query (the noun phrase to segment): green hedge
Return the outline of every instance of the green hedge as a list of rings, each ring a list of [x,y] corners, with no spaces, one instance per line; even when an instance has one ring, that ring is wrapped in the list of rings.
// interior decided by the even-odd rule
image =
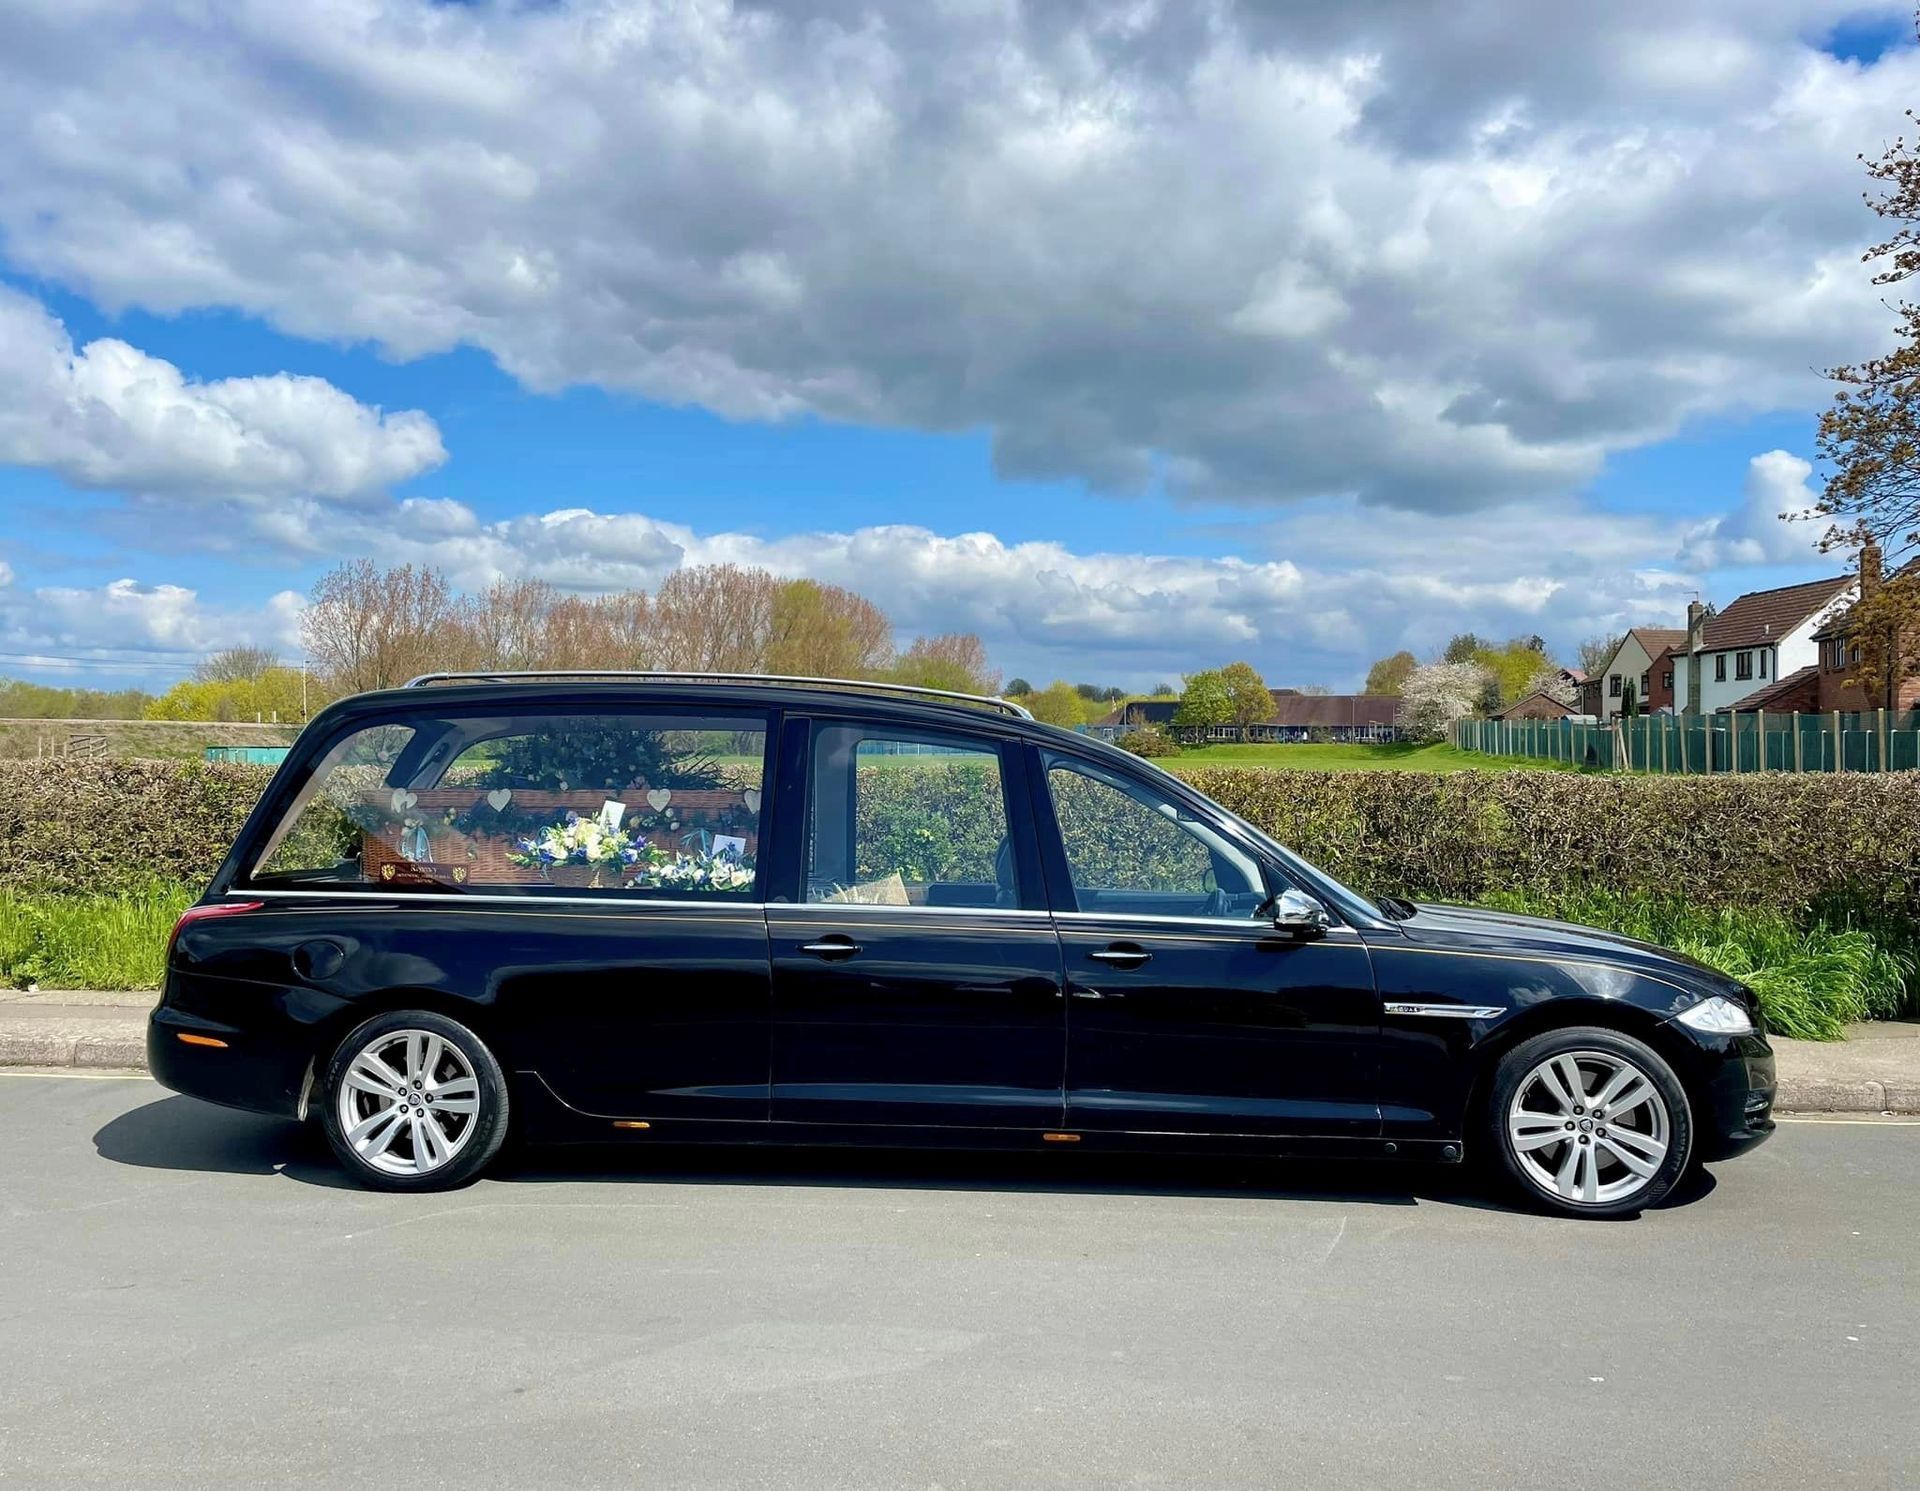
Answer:
[[[272,768],[234,764],[140,760],[0,761],[0,887],[39,892],[135,891],[159,879],[201,886],[212,876],[271,775]]]
[[[1763,906],[1811,914],[1845,911],[1875,920],[1920,918],[1920,775],[1763,775],[1687,778],[1500,772],[1437,774],[1296,772],[1264,769],[1196,768],[1183,773],[1194,785],[1357,889],[1468,902],[1506,891],[1558,896],[1594,889],[1686,900],[1707,907]],[[270,775],[269,769],[239,765],[137,761],[0,761],[0,886],[39,891],[94,891],[138,887],[157,879],[199,883],[210,877]],[[915,859],[952,874],[990,873],[990,851],[966,772],[945,768],[896,778],[914,797]]]
[[[1557,897],[1591,890],[1683,900],[1708,908],[1766,907],[1811,916],[1853,915],[1875,923],[1908,923],[1920,914],[1920,775],[1759,775],[1687,778],[1512,771],[1415,774],[1196,769],[1181,773],[1192,784],[1355,888],[1419,898],[1474,902],[1505,891]]]

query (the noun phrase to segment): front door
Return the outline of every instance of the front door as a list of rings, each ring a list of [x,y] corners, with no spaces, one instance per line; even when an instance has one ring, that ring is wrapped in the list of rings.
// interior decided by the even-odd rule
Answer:
[[[1068,1129],[1364,1138],[1380,1132],[1376,1088],[1380,1013],[1367,949],[1356,933],[1340,925],[1308,935],[1277,931],[1263,910],[1281,875],[1176,795],[1089,759],[1050,750],[1038,754],[1058,834],[1042,834],[1064,958],[1068,997]]]
[[[1019,748],[993,739],[844,720],[794,721],[788,728],[807,731],[800,898],[767,908],[774,988],[773,1115],[777,1122],[1054,1129],[1061,1122],[1065,1024],[1058,944],[1040,894]]]

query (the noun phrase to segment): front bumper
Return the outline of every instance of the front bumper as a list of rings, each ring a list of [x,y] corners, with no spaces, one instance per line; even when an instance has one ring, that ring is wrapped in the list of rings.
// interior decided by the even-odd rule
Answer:
[[[1775,1056],[1764,1036],[1709,1036],[1688,1030],[1688,1040],[1702,1052],[1703,1080],[1695,1087],[1705,1098],[1696,1116],[1698,1153],[1703,1160],[1725,1159],[1741,1153],[1764,1141],[1776,1129],[1772,1114],[1776,1083]]]

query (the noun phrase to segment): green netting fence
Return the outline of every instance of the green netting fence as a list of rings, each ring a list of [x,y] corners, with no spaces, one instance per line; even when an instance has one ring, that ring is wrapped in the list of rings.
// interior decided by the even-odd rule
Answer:
[[[1752,772],[1762,770],[1800,772],[1920,770],[1920,711],[1879,711],[1846,713],[1750,713],[1703,716],[1655,714],[1597,724],[1560,720],[1465,720],[1453,727],[1452,743],[1465,750],[1597,768],[1680,774]]]

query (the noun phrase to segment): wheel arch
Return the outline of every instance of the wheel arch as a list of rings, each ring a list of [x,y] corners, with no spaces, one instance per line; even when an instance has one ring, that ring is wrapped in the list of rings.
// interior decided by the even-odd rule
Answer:
[[[1643,1041],[1667,1062],[1678,1079],[1697,1120],[1707,1096],[1696,1055],[1681,1036],[1674,1033],[1663,1018],[1625,1000],[1591,999],[1553,999],[1512,1015],[1472,1049],[1475,1059],[1463,1116],[1464,1131],[1471,1135],[1482,1118],[1500,1060],[1510,1051],[1530,1038],[1558,1029],[1588,1027],[1613,1031]]]
[[[354,999],[316,1025],[312,1042],[312,1056],[317,1080],[349,1034],[367,1020],[396,1011],[418,1010],[436,1014],[466,1026],[487,1046],[503,1070],[512,1070],[500,1043],[501,1024],[493,1007],[433,988],[400,986],[371,992]]]

